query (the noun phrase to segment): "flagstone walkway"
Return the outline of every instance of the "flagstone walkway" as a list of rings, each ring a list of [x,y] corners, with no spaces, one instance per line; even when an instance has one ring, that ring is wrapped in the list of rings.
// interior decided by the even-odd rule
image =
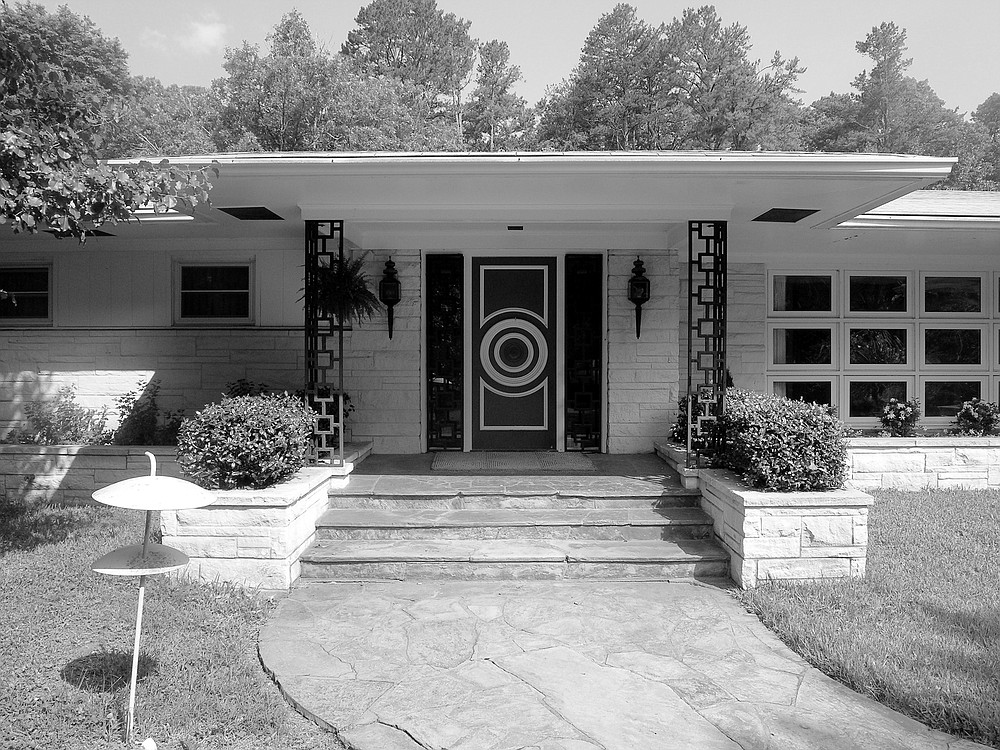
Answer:
[[[584,581],[299,583],[260,636],[260,657],[287,697],[301,712],[335,732],[354,750],[658,750],[662,749],[805,750],[878,748],[882,750],[970,750],[983,747],[932,730],[843,687],[806,664],[741,607],[726,589],[695,583]]]

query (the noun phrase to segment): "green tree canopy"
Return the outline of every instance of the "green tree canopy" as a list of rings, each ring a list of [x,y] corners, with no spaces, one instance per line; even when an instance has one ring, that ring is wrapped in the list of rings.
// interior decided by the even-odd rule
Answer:
[[[366,73],[387,76],[416,85],[434,102],[444,102],[461,130],[462,92],[469,82],[474,65],[477,43],[469,34],[471,22],[438,9],[436,0],[374,0],[361,8],[355,20],[358,27],[350,32],[340,51],[355,60]]]
[[[541,106],[540,138],[550,146],[593,149],[764,148],[789,148],[797,144],[796,103],[791,97],[800,69],[797,58],[786,62],[777,52],[766,66],[749,58],[751,46],[747,29],[737,23],[726,27],[712,6],[685,10],[681,18],[654,28],[639,18],[635,8],[623,2],[601,18],[584,43],[579,64],[568,81],[549,91]]]
[[[223,149],[278,151],[326,150],[452,150],[459,145],[454,129],[440,119],[417,86],[388,76],[362,73],[352,61],[328,52],[315,43],[308,25],[297,10],[285,15],[268,36],[270,50],[264,55],[257,46],[245,42],[239,48],[227,49],[224,66],[228,76],[213,82],[213,92],[221,105],[215,132],[216,143]]]
[[[499,151],[510,151],[528,148],[533,135],[534,123],[524,99],[513,92],[513,87],[521,78],[520,67],[510,64],[510,51],[506,42],[492,40],[480,46],[476,86],[466,107],[464,126],[466,143],[472,150]]]
[[[856,44],[857,51],[870,59],[873,66],[857,75],[852,84],[856,92],[849,94],[832,94],[812,104],[811,120],[813,127],[807,139],[810,146],[819,150],[870,151],[881,153],[904,153],[943,156],[954,153],[963,120],[957,111],[948,109],[926,81],[919,81],[905,74],[913,60],[906,57],[906,31],[891,22],[883,22]]]
[[[22,4],[0,7],[0,223],[10,223],[15,232],[45,229],[84,240],[88,231],[102,224],[128,220],[139,206],[151,206],[158,211],[208,201],[208,169],[191,173],[162,162],[157,166],[147,163],[115,167],[97,162],[97,124],[107,91],[124,93],[129,82],[125,56],[116,40],[106,40],[89,20],[76,16],[64,7],[50,16],[40,5]]]

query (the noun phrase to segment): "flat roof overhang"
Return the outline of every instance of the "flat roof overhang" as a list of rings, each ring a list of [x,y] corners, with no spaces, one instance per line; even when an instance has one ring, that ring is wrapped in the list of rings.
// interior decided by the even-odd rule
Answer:
[[[773,208],[816,211],[793,225],[820,229],[832,227],[892,200],[947,177],[955,160],[903,155],[762,152],[654,152],[394,153],[279,153],[223,154],[171,158],[171,164],[193,167],[217,165],[220,173],[211,192],[212,207],[198,206],[189,221],[162,221],[155,217],[106,229],[121,237],[174,237],[301,236],[301,220],[344,219],[352,235],[362,237],[366,229],[393,224],[467,228],[476,225],[643,225],[664,230],[690,220],[750,221]],[[243,221],[219,209],[263,207],[282,219],[277,221]],[[136,163],[138,159],[111,161],[115,164]]]

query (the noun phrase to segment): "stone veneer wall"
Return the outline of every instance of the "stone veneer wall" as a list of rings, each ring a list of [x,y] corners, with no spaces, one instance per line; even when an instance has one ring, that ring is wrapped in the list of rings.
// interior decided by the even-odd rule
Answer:
[[[858,489],[892,488],[906,490],[915,490],[931,488],[1000,488],[1000,438],[948,437],[949,436],[912,438],[849,438],[848,463],[848,485]]]
[[[156,458],[158,475],[182,477],[176,461],[176,448],[171,446],[72,446],[0,445],[0,501],[14,502],[22,500],[67,503],[93,504],[92,492],[109,484],[149,473],[149,459],[143,454],[150,451]]]
[[[350,395],[354,411],[348,419],[348,433],[352,440],[371,441],[375,453],[421,453],[422,437],[421,402],[422,340],[421,322],[423,305],[421,256],[419,250],[373,251],[365,256],[365,271],[376,288],[390,254],[401,284],[402,300],[394,309],[394,334],[390,341],[387,330],[387,316],[383,311],[345,335],[345,391]]]
[[[607,284],[608,296],[608,453],[636,453],[652,451],[654,440],[664,434],[674,418],[678,396],[678,341],[680,298],[680,282],[675,251],[609,251]],[[632,273],[632,265],[637,256],[641,257],[651,282],[651,300],[643,306],[641,338],[635,337],[635,308],[626,298],[627,283]]]
[[[87,408],[108,407],[114,424],[115,397],[136,389],[138,380],[160,380],[159,407],[168,410],[185,409],[189,414],[220,398],[227,383],[243,378],[268,384],[273,390],[300,390],[304,376],[304,344],[302,328],[231,328],[51,329],[0,329],[0,436],[23,419],[23,403],[51,397],[64,385],[76,385],[76,401]]]
[[[745,589],[770,580],[805,580],[862,576],[865,571],[868,535],[868,514],[874,498],[856,488],[816,492],[763,492],[750,489],[729,471],[711,469],[695,470],[701,494],[701,508],[712,517],[714,537],[730,554],[730,575],[737,584]],[[671,445],[657,443],[657,452],[667,463],[691,476],[691,472],[683,469],[685,452]]]

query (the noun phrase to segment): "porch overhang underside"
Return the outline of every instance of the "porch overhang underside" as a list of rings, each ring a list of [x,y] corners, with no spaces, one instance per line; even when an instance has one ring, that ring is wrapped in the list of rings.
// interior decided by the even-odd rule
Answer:
[[[772,208],[815,210],[795,226],[819,229],[832,227],[880,205],[946,177],[954,160],[896,155],[707,152],[587,153],[479,154],[248,154],[179,158],[176,163],[195,167],[217,163],[220,174],[211,193],[212,207],[198,207],[191,222],[144,223],[143,228],[120,225],[114,231],[124,237],[138,230],[145,236],[165,234],[176,237],[301,236],[302,220],[345,220],[348,239],[359,241],[367,229],[429,225],[439,229],[481,227],[534,226],[583,228],[629,226],[667,231],[690,220],[749,222]],[[235,207],[265,207],[282,221],[243,221],[223,211]]]

